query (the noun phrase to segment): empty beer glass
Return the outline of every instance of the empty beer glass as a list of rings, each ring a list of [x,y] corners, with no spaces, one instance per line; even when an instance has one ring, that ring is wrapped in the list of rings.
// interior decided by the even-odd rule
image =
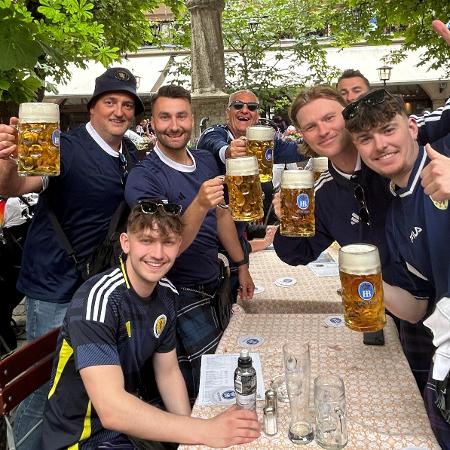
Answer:
[[[314,433],[312,421],[309,412],[310,382],[310,351],[308,342],[301,344],[292,342],[284,344],[283,348],[283,352],[286,383],[290,406],[290,420],[288,436],[291,441],[297,444],[306,444],[312,441],[314,437]]]
[[[326,157],[313,157],[315,158],[311,158],[312,162],[311,164],[312,166],[312,170],[314,174],[314,181],[317,181],[320,176],[322,172],[328,170],[328,158]]]
[[[249,156],[254,156],[257,158],[259,169],[260,182],[267,182],[272,180],[273,166],[274,130],[272,127],[257,125],[249,127],[246,131],[247,143],[246,151]]]
[[[237,221],[253,221],[262,218],[264,215],[262,199],[262,191],[258,173],[258,163],[255,157],[230,158],[226,159],[226,181],[228,189],[229,203],[230,211],[233,219]]]
[[[383,295],[381,267],[378,249],[376,246],[368,244],[351,244],[340,248],[339,253],[339,269],[342,288],[342,298],[344,309],[344,317],[346,325],[351,329],[357,331],[370,332],[377,331],[383,328],[386,322]]]
[[[328,374],[316,377],[314,381],[314,400],[316,428],[315,441],[322,447],[329,450],[339,450],[346,446],[348,440],[346,411],[345,390],[343,381],[339,376]]]
[[[59,105],[51,103],[23,103],[19,107],[18,142],[18,174],[21,176],[31,176],[38,175],[57,176],[60,172],[60,152]]]
[[[280,234],[284,236],[305,237],[310,237],[315,235],[315,211],[314,188],[314,182],[313,173],[308,170],[286,170],[282,172],[281,183],[281,192],[280,196],[281,204]]]

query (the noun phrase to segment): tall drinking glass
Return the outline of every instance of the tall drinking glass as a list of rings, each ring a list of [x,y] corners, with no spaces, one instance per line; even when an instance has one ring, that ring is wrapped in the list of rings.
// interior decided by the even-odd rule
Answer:
[[[371,332],[377,331],[383,328],[386,322],[383,295],[382,279],[380,259],[378,250],[376,246],[368,244],[351,244],[340,248],[339,253],[339,269],[342,288],[342,298],[344,309],[344,314],[345,324],[351,329],[356,331]]]
[[[313,425],[309,416],[310,376],[310,358],[309,343],[298,344],[293,342],[291,343],[286,343],[283,347],[284,365],[285,369],[286,385],[289,398],[290,408],[290,420],[288,436],[291,441],[297,444],[306,444],[312,441],[314,437]]]
[[[282,172],[281,185],[281,192],[280,197],[281,203],[280,234],[284,236],[311,237],[315,235],[315,213],[314,182],[313,173],[308,170],[286,170]]]
[[[273,160],[274,138],[275,130],[271,127],[259,125],[249,127],[246,131],[247,145],[246,149],[249,156],[254,156],[257,158],[259,169],[260,182],[267,182],[272,180],[273,170]]]
[[[33,176],[38,175],[57,176],[60,172],[60,128],[59,105],[51,103],[22,103],[19,107],[18,142],[18,174],[21,176]]]
[[[233,219],[237,221],[252,221],[262,218],[264,215],[262,199],[262,191],[258,173],[258,163],[255,157],[230,158],[226,159],[226,181],[228,189],[230,211]]]

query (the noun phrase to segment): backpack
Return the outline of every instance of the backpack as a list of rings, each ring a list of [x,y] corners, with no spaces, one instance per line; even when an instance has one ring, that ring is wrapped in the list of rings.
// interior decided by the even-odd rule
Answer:
[[[120,234],[125,231],[130,208],[123,199],[116,209],[112,216],[105,239],[96,247],[83,263],[78,260],[75,251],[70,243],[50,205],[48,205],[48,214],[58,237],[61,243],[68,254],[74,261],[76,267],[83,281],[85,281],[95,275],[115,266],[119,265],[122,252],[119,240]],[[130,144],[134,149],[134,146],[129,139],[123,138],[123,153],[126,159],[127,171],[131,170],[135,166],[135,161],[130,156]]]

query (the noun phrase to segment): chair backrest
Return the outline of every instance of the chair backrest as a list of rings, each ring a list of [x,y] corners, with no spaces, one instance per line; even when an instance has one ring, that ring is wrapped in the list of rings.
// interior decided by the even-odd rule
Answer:
[[[56,349],[56,345],[59,332],[59,328],[55,328],[44,335],[29,343],[7,357],[0,361],[0,416],[4,416],[7,414],[25,398],[50,379],[52,367],[53,357]]]

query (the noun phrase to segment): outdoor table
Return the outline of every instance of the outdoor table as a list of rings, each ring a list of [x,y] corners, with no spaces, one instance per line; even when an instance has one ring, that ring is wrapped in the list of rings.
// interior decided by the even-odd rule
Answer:
[[[391,318],[387,317],[384,346],[365,346],[362,341],[362,333],[352,331],[346,327],[326,327],[324,320],[328,315],[318,314],[247,314],[237,304],[230,322],[215,353],[240,353],[239,337],[251,335],[262,337],[264,341],[259,347],[249,350],[260,353],[265,389],[269,388],[271,379],[282,373],[282,345],[287,341],[310,342],[311,362],[311,400],[313,378],[319,374],[331,373],[341,376],[345,383],[347,407],[348,441],[345,450],[359,450],[402,449],[409,447],[431,450],[440,449],[430,427],[421,396],[400,345],[396,328]],[[287,435],[289,407],[288,403],[279,402],[278,434],[271,437],[262,433],[260,438],[249,444],[233,447],[244,449],[303,448],[310,450],[322,448],[314,441],[304,447],[291,443]],[[195,403],[192,416],[206,418],[215,416],[227,407],[221,406],[199,406]],[[257,401],[258,418],[262,420],[263,401]],[[180,449],[198,449],[207,447],[183,445]]]
[[[245,312],[253,314],[258,313],[288,313],[292,314],[301,313],[343,313],[341,297],[337,293],[337,289],[341,288],[339,276],[323,277],[318,277],[306,266],[290,266],[279,259],[274,250],[265,250],[250,254],[250,263],[249,267],[251,275],[256,286],[265,288],[263,292],[254,294],[253,299],[249,300],[238,299],[238,303],[244,308]],[[292,277],[296,279],[296,284],[292,286],[282,287],[276,285],[275,280],[285,277]]]

